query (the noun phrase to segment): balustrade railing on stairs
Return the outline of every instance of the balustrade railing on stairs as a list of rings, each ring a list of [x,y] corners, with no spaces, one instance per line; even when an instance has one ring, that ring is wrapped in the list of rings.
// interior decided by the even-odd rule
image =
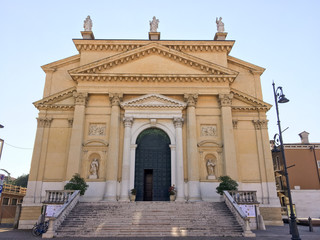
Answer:
[[[259,202],[257,200],[256,191],[228,191],[231,196],[236,202],[238,204],[259,204]]]
[[[49,204],[63,204],[70,200],[71,195],[76,191],[74,190],[46,190],[46,192],[45,201],[42,203]]]

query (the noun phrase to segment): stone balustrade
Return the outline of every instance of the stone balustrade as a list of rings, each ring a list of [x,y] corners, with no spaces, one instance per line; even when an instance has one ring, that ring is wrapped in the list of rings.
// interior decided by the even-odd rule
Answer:
[[[246,215],[241,209],[234,199],[229,193],[228,191],[224,191],[223,195],[224,199],[225,202],[230,211],[232,212],[238,222],[241,226],[243,230],[243,236],[246,237],[253,237],[257,236],[251,231],[249,219]]]
[[[76,191],[73,190],[46,190],[46,192],[45,201],[42,203],[49,204],[63,204],[70,200],[71,195]]]
[[[68,215],[71,211],[76,205],[79,201],[80,195],[80,191],[78,190],[73,191],[65,190],[63,191],[46,191],[49,192],[67,192],[66,196],[69,196],[68,200],[63,204],[59,211],[55,213],[53,217],[49,217],[49,224],[48,231],[42,235],[42,238],[52,238],[55,236],[57,228],[58,228]],[[72,194],[69,193],[72,192]]]
[[[238,204],[259,204],[259,202],[257,200],[256,191],[228,191],[231,196],[236,202]]]

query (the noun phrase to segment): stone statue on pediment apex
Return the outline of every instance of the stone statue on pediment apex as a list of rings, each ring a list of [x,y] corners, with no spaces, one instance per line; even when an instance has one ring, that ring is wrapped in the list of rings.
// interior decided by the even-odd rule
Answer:
[[[224,23],[222,21],[222,17],[218,18],[220,19],[216,18],[217,30],[217,32],[224,32],[225,31],[224,27]]]
[[[83,24],[84,30],[85,31],[92,31],[92,24],[93,26],[92,21],[89,15],[88,15],[86,19],[84,21],[84,26]]]
[[[157,32],[159,21],[159,19],[156,19],[155,15],[152,20],[153,21],[149,21],[150,25],[150,32]]]

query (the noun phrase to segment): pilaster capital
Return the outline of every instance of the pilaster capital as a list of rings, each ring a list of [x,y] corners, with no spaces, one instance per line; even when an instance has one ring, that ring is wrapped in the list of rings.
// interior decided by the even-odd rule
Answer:
[[[232,103],[233,94],[232,93],[230,94],[219,94],[219,102],[221,107],[231,107]]]
[[[233,128],[236,129],[237,129],[238,124],[238,120],[232,120]]]
[[[84,92],[73,92],[73,96],[75,99],[75,104],[78,105],[83,105],[85,106],[87,102],[88,98],[88,93]]]
[[[198,94],[194,94],[186,93],[184,95],[184,99],[188,106],[189,107],[195,107],[197,102],[198,96]]]
[[[124,126],[127,127],[131,128],[133,121],[133,117],[125,117],[123,118]]]
[[[268,125],[268,120],[252,120],[253,123],[256,130],[265,129],[267,129]]]
[[[51,125],[51,123],[53,119],[51,118],[43,117],[39,117],[38,119],[37,117],[38,127],[47,128],[45,127],[49,128]]]
[[[173,120],[173,121],[175,128],[182,128],[184,120],[182,117],[180,118],[175,117]]]
[[[72,128],[73,124],[73,118],[68,118],[68,124],[69,128]]]
[[[261,129],[260,120],[252,120],[252,122],[254,126],[255,130],[260,130]]]
[[[109,98],[111,102],[111,105],[114,106],[119,106],[121,101],[122,101],[123,97],[123,94],[121,93],[109,93]]]

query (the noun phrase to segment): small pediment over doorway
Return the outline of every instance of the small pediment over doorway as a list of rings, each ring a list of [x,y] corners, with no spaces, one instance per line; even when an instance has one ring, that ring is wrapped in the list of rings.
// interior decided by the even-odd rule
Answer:
[[[123,102],[120,104],[122,108],[126,110],[129,109],[165,109],[180,110],[184,109],[187,105],[186,103],[181,101],[170,98],[160,94],[147,94],[149,95],[144,95],[140,97]]]

